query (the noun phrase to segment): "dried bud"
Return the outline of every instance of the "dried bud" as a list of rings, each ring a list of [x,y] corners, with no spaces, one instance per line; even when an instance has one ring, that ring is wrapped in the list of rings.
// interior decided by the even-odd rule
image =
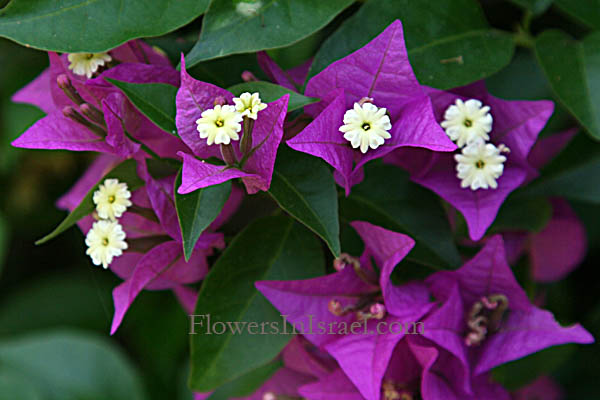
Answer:
[[[328,306],[328,311],[332,313],[334,315],[339,316],[343,315],[343,308],[341,304],[338,300],[334,299],[333,299],[329,301]]]
[[[364,97],[359,100],[358,104],[361,106],[366,103],[373,103],[374,99],[370,97]]]

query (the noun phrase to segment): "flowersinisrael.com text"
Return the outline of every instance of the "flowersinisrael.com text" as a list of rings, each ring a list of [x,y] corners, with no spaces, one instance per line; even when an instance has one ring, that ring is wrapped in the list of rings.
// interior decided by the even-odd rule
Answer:
[[[194,334],[220,335],[228,333],[234,334],[267,335],[293,334],[312,335],[317,334],[321,335],[372,334],[424,334],[425,326],[423,322],[406,322],[379,320],[366,320],[350,322],[342,321],[325,322],[317,320],[314,315],[307,315],[308,319],[307,323],[299,322],[292,324],[287,319],[288,315],[281,315],[281,320],[275,321],[252,322],[244,321],[219,321],[211,320],[211,314],[194,314],[189,316],[190,320],[189,334]]]

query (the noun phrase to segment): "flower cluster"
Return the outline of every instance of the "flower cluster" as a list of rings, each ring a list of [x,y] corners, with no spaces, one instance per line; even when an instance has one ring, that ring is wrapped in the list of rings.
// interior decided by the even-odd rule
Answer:
[[[100,219],[99,221],[95,222],[87,234],[85,242],[88,247],[87,253],[92,259],[94,265],[102,265],[106,270],[114,258],[120,256],[123,250],[127,249],[128,245],[125,241],[126,235],[122,227],[117,221],[132,204],[130,200],[131,194],[127,188],[127,183],[121,183],[116,179],[106,179],[93,194],[93,201],[96,206],[96,212]]]
[[[289,91],[298,91],[307,76],[310,62],[285,72],[264,52],[256,56],[266,75],[285,89],[281,97],[249,91],[236,96],[230,91],[190,76],[183,57],[178,72],[164,55],[140,41],[127,43],[107,53],[49,54],[50,68],[14,96],[15,101],[33,103],[48,113],[12,143],[16,147],[98,152],[99,156],[58,205],[72,213],[83,233],[92,262],[112,271],[124,281],[113,290],[114,314],[110,333],[116,332],[133,300],[144,290],[173,290],[187,312],[193,312],[199,288],[211,268],[209,258],[227,246],[220,228],[236,211],[246,195],[269,191],[283,209],[322,236],[339,234],[337,202],[325,219],[323,198],[335,199],[334,180],[340,187],[341,202],[361,217],[345,218],[346,235],[353,236],[358,248],[341,242],[346,253],[335,252],[331,273],[300,281],[283,272],[251,281],[252,296],[264,296],[292,325],[307,327],[314,322],[341,327],[365,326],[365,333],[299,334],[281,352],[282,367],[247,399],[365,399],[370,400],[425,399],[508,399],[511,394],[492,379],[493,368],[560,343],[592,343],[593,337],[578,323],[565,328],[537,301],[533,303],[516,279],[509,265],[525,255],[530,258],[532,279],[543,283],[560,279],[576,267],[585,252],[584,227],[564,199],[551,198],[549,222],[539,231],[496,229],[488,232],[508,194],[535,179],[538,170],[563,148],[573,135],[572,130],[537,141],[554,108],[550,101],[506,101],[490,95],[483,82],[444,91],[420,85],[410,65],[400,21],[396,21],[364,47],[330,65],[306,82],[305,96],[320,99],[294,114],[288,113]],[[454,270],[424,253],[423,235],[437,240],[439,232],[424,219],[420,233],[408,235],[388,228],[405,229],[401,222],[384,223],[386,211],[370,207],[377,216],[360,208],[369,200],[351,202],[370,171],[366,164],[379,159],[399,175],[406,171],[406,187],[426,192],[409,180],[428,189],[446,201],[448,241],[474,248]],[[135,85],[160,82],[175,91],[175,131],[169,133],[152,121],[113,83],[117,81]],[[321,199],[314,186],[282,178],[271,186],[277,156],[280,145],[323,159],[331,188]],[[434,271],[403,274],[416,260]],[[389,328],[412,326],[416,329],[395,332],[376,329],[383,324]],[[238,256],[236,266],[253,269],[245,255]],[[239,2],[237,12],[245,16],[256,12]],[[236,179],[220,197],[216,186]],[[459,232],[459,213],[463,215],[468,233]],[[522,396],[548,383],[543,377]],[[555,244],[557,240],[569,243],[570,253]],[[180,209],[185,203],[195,205],[189,214]],[[272,269],[289,267],[278,259]],[[208,398],[212,393],[197,394],[196,399]],[[243,80],[256,79],[247,70]]]

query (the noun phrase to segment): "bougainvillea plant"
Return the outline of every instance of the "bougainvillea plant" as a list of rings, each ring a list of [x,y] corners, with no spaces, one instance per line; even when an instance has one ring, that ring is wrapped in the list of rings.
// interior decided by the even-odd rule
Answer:
[[[186,329],[169,333],[190,338],[187,386],[196,399],[317,400],[358,399],[376,400],[517,399],[559,398],[564,394],[543,359],[549,348],[581,349],[594,342],[594,335],[549,297],[548,284],[566,279],[585,257],[588,240],[584,223],[569,201],[597,204],[600,130],[598,92],[600,35],[591,33],[579,42],[552,28],[552,16],[565,14],[582,20],[589,29],[600,28],[600,16],[592,1],[522,1],[437,0],[432,2],[384,0],[207,0],[105,2],[10,1],[0,13],[0,35],[48,53],[49,67],[11,97],[14,102],[34,105],[46,113],[12,142],[12,147],[94,153],[93,162],[56,205],[69,213],[56,228],[36,243],[44,244],[76,225],[91,268],[103,269],[121,280],[112,290],[113,316],[107,335],[117,334],[135,300],[147,291],[171,291],[189,318]],[[532,51],[554,94],[528,89],[515,62],[536,69]],[[505,5],[519,22],[511,33],[494,13]],[[525,380],[514,379],[524,364],[530,371]]]

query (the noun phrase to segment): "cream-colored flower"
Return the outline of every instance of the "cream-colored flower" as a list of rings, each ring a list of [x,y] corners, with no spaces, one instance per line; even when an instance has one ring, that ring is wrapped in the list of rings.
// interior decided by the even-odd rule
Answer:
[[[489,112],[491,107],[485,106],[478,100],[474,99],[470,99],[465,102],[458,98],[455,103],[447,108],[444,115],[444,121],[441,122],[441,126],[445,129],[447,135],[461,148],[476,140],[480,139],[485,141],[489,140],[488,134],[492,129],[493,118]]]
[[[124,250],[129,247],[125,241],[126,235],[119,223],[115,221],[103,220],[95,222],[86,237],[85,242],[88,247],[86,254],[90,256],[95,265],[101,265],[106,269],[111,263],[114,257],[120,256]]]
[[[71,53],[67,55],[70,63],[68,68],[73,71],[74,74],[83,76],[85,75],[88,79],[92,77],[99,67],[105,65],[105,63],[112,61],[112,57],[106,53]]]
[[[366,153],[369,148],[375,149],[384,144],[385,140],[391,138],[389,131],[392,127],[386,108],[379,108],[371,103],[367,102],[363,104],[355,103],[353,109],[347,110],[344,115],[343,124],[338,130],[344,133],[343,137],[350,142],[353,148],[360,148],[361,153]]]
[[[126,183],[121,183],[116,179],[106,179],[103,184],[99,185],[98,190],[93,193],[93,201],[96,205],[96,210],[100,218],[114,220],[121,217],[128,207],[132,205],[130,200],[131,194]]]
[[[238,97],[232,98],[235,105],[235,109],[243,116],[256,120],[258,112],[267,108],[267,104],[263,103],[260,98],[259,93],[256,92],[251,94],[249,92],[245,92]]]
[[[461,187],[464,188],[470,187],[473,191],[480,189],[497,188],[497,180],[503,173],[504,163],[507,158],[500,153],[508,150],[505,146],[501,145],[497,147],[490,143],[486,143],[482,140],[478,140],[473,142],[462,149],[462,154],[455,155],[457,176],[461,181]]]
[[[230,144],[231,140],[239,140],[238,134],[241,130],[241,124],[243,117],[236,110],[234,106],[230,105],[217,105],[212,109],[205,110],[201,115],[201,118],[196,121],[199,134],[201,139],[207,139],[207,145],[218,144]]]

